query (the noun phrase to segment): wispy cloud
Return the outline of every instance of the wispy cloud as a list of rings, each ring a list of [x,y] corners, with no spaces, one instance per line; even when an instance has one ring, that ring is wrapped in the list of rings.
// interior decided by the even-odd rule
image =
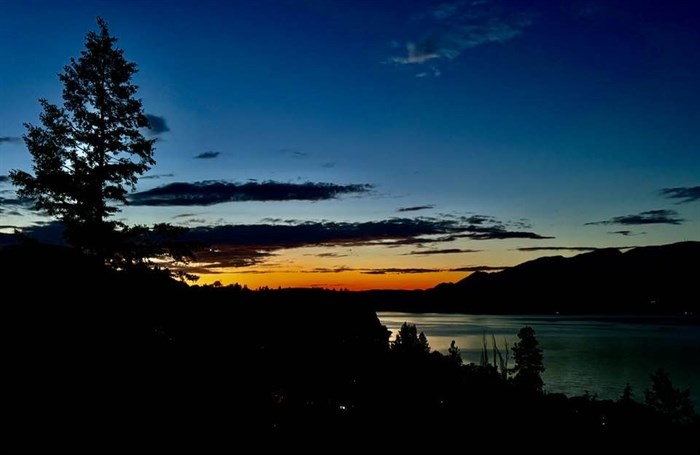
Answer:
[[[350,255],[348,254],[332,252],[325,252],[317,254],[309,255],[306,256],[312,256],[322,258],[334,258],[347,257]]]
[[[469,266],[454,268],[395,268],[373,269],[366,269],[360,273],[374,275],[397,274],[417,274],[443,272],[466,272],[489,271],[500,271],[509,267],[497,267],[481,265],[476,266]]]
[[[598,247],[572,246],[543,246],[539,247],[522,247],[514,249],[517,251],[527,252],[548,251],[567,251],[586,252],[593,251],[598,249]]]
[[[174,177],[174,173],[168,173],[164,174],[153,174],[139,177],[142,180],[157,179]]]
[[[20,143],[22,139],[20,137],[8,136],[0,136],[0,145],[6,143]]]
[[[221,153],[220,152],[210,151],[206,151],[208,152],[203,152],[199,154],[194,156],[195,159],[213,159],[219,157]]]
[[[7,175],[0,175],[0,184],[7,183],[9,182],[9,176]]]
[[[170,130],[164,117],[150,114],[145,114],[150,124],[150,130],[149,130],[152,135],[160,135],[166,132],[170,131]]]
[[[132,205],[149,206],[205,206],[227,202],[258,201],[286,201],[297,200],[316,201],[334,199],[342,195],[367,193],[373,188],[369,184],[359,184],[341,185],[329,183],[286,183],[273,181],[240,183],[221,181],[204,181],[195,183],[178,182],[131,194],[129,198]]]
[[[630,236],[643,235],[647,233],[645,232],[633,233],[635,232],[628,230],[620,230],[616,231],[611,231],[607,233],[609,234],[626,236]]]
[[[430,76],[434,77],[438,77],[442,74],[440,70],[436,67],[435,66],[431,66],[429,71],[423,71],[415,75],[416,78],[425,78]]]
[[[678,199],[680,203],[687,203],[696,201],[700,201],[700,186],[696,186],[692,187],[685,187],[665,188],[660,190],[660,194],[670,199]]]
[[[663,224],[678,225],[682,224],[685,220],[679,217],[679,213],[673,210],[661,209],[655,210],[645,211],[638,214],[618,216],[607,220],[585,223],[585,225],[635,225],[658,224]]]
[[[449,249],[439,249],[429,250],[411,251],[405,255],[419,255],[423,256],[432,255],[457,254],[466,253],[473,253],[482,251],[483,250],[451,248]]]
[[[391,274],[413,274],[432,273],[444,271],[444,269],[434,268],[385,268],[383,269],[372,269],[361,271],[362,274],[378,275]]]
[[[467,272],[488,271],[500,271],[509,268],[504,266],[492,266],[478,265],[476,266],[469,266],[449,269],[449,271],[456,272]]]
[[[200,269],[199,273],[210,273],[211,269],[222,268],[236,268],[254,266],[275,255],[272,251],[253,247],[254,246],[242,247],[235,245],[218,245],[214,248],[208,248],[197,251],[196,256],[196,266]]]
[[[532,24],[532,15],[505,8],[495,1],[455,1],[441,4],[422,16],[421,24],[423,29],[422,36],[417,39],[408,40],[405,45],[406,54],[390,57],[388,62],[399,65],[419,65],[440,59],[454,59],[468,49],[490,43],[502,43],[518,37],[524,29]],[[419,77],[429,76],[430,72],[422,72],[415,76]],[[434,67],[432,75],[439,76],[439,69]]]
[[[403,56],[391,57],[391,62],[398,64],[421,64],[433,59],[441,58],[441,56],[434,47],[431,41],[426,40],[419,43],[410,42],[406,43],[407,56]]]
[[[24,208],[31,208],[33,204],[32,199],[22,198],[6,198],[0,196],[0,206],[4,206],[8,207],[8,206]]]
[[[432,204],[428,205],[414,206],[405,207],[397,208],[397,212],[409,212],[425,210],[432,209],[436,206]]]
[[[309,153],[293,148],[283,148],[278,150],[278,153],[296,158],[303,158],[308,157]]]

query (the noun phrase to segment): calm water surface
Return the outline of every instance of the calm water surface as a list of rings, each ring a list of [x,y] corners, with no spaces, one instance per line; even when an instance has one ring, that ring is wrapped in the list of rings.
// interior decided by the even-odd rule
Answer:
[[[483,334],[486,334],[490,347],[492,333],[502,350],[506,339],[511,347],[517,340],[517,332],[522,327],[528,325],[534,328],[544,352],[545,373],[543,377],[548,392],[562,392],[568,395],[579,395],[587,391],[601,398],[618,398],[627,382],[631,383],[635,400],[644,401],[644,390],[650,386],[649,373],[660,367],[668,370],[675,387],[691,388],[691,394],[696,410],[700,410],[700,322],[696,318],[693,323],[686,318],[645,318],[570,316],[508,316],[379,312],[378,317],[392,333],[392,339],[403,322],[414,323],[427,337],[432,349],[446,353],[451,341],[455,340],[465,362],[479,363]]]

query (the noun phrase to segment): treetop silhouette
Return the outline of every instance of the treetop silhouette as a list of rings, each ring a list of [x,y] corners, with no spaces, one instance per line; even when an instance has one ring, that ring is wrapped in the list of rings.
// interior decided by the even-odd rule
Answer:
[[[153,156],[155,139],[147,139],[140,131],[150,127],[140,99],[135,98],[138,87],[131,82],[137,70],[136,64],[125,59],[123,50],[115,46],[117,39],[110,34],[107,24],[102,18],[97,18],[98,31],[88,31],[85,41],[85,48],[77,60],[73,58],[58,77],[63,84],[62,103],[60,107],[44,99],[39,101],[44,111],[40,115],[41,126],[26,123],[27,132],[23,138],[33,159],[34,176],[21,170],[12,170],[9,177],[18,188],[18,196],[33,199],[36,208],[59,218],[66,226],[65,240],[86,252],[108,258],[114,248],[116,228],[124,225],[108,218],[120,210],[119,205],[127,203],[128,187],[134,188],[138,177],[155,164]]]
[[[515,365],[512,371],[515,375],[513,380],[515,385],[523,389],[538,392],[542,392],[543,386],[543,381],[540,374],[545,371],[543,360],[543,352],[535,335],[535,331],[531,327],[527,326],[521,329],[518,333],[519,340],[512,348],[514,356]]]
[[[426,337],[423,332],[418,333],[415,325],[404,322],[391,345],[392,351],[409,355],[421,355],[430,353],[430,347]]]

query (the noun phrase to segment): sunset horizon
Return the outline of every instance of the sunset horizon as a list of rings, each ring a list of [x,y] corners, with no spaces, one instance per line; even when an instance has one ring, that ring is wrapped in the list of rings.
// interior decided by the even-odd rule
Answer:
[[[190,2],[74,2],[58,6],[43,1],[6,4],[7,27],[0,33],[2,54],[14,56],[2,62],[4,104],[0,108],[0,244],[12,242],[14,230],[48,243],[63,243],[60,223],[17,196],[8,176],[12,170],[31,171],[23,123],[39,123],[40,98],[60,104],[61,86],[56,74],[76,56],[97,16],[104,17],[126,58],[138,66],[134,79],[151,127],[143,133],[155,143],[155,165],[142,176],[112,219],[130,226],[167,223],[188,229],[187,237],[199,245],[195,259],[182,269],[200,276],[198,284],[239,284],[251,287],[319,287],[333,289],[424,289],[460,280],[477,270],[496,271],[547,255],[572,255],[597,249],[658,245],[700,239],[700,143],[696,131],[700,61],[694,57],[700,37],[692,19],[697,8],[679,1],[662,5],[592,2],[563,5],[495,0],[472,2],[382,2],[351,4],[283,1],[206,3],[195,9]]]

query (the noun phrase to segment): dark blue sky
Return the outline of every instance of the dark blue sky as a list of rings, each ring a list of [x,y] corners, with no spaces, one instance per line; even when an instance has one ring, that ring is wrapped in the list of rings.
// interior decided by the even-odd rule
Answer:
[[[491,226],[510,232],[528,232],[553,239],[516,236],[487,240],[462,237],[406,246],[311,241],[290,247],[256,245],[270,255],[229,271],[225,279],[244,282],[248,278],[232,272],[271,272],[260,283],[278,273],[348,269],[329,280],[308,272],[318,285],[352,284],[370,266],[384,268],[386,279],[405,274],[388,269],[417,271],[409,278],[420,284],[463,276],[449,270],[481,265],[506,266],[552,251],[520,251],[516,248],[631,246],[700,239],[700,89],[700,3],[689,1],[475,1],[448,2],[366,1],[4,2],[0,35],[0,174],[30,166],[28,153],[16,138],[23,134],[22,122],[38,122],[39,96],[59,103],[61,86],[55,74],[82,49],[84,34],[95,27],[95,16],[104,16],[128,58],[140,65],[137,80],[146,111],[164,121],[156,153],[157,165],[139,185],[140,192],[179,181],[178,191],[214,191],[202,181],[334,184],[340,187],[303,200],[272,196],[268,188],[245,188],[245,195],[228,196],[243,187],[227,186],[225,197],[179,205],[147,203],[125,209],[123,215],[131,222],[175,221],[194,226],[276,224],[360,223],[426,218],[436,223],[477,215],[491,218]],[[4,210],[2,225],[26,226],[37,218],[27,212]],[[360,184],[371,184],[370,191],[350,192]],[[412,255],[416,248],[444,253]],[[386,232],[379,243],[398,239]]]

